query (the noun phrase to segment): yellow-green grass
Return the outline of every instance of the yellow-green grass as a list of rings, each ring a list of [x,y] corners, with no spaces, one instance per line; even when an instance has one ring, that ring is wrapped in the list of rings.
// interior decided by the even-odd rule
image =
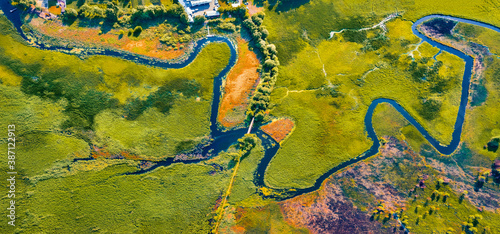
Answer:
[[[16,155],[16,171],[18,171],[19,175],[29,177],[41,174],[52,166],[56,162],[65,159],[71,159],[79,155],[88,155],[89,148],[86,142],[71,136],[67,136],[57,133],[59,131],[58,127],[66,118],[62,112],[63,108],[60,103],[55,103],[41,99],[35,96],[30,97],[22,93],[19,88],[0,85],[0,126],[7,132],[7,125],[15,125],[16,143],[16,148],[14,151]],[[7,165],[7,157],[1,157],[2,168]],[[1,143],[6,145],[7,139],[7,134],[0,138]]]
[[[221,193],[227,185],[229,175],[225,173],[208,174],[213,170],[212,166],[175,164],[167,168],[160,168],[150,173],[142,175],[123,175],[123,173],[132,172],[137,169],[127,164],[111,165],[101,170],[92,170],[65,177],[38,181],[36,186],[22,186],[17,198],[17,209],[19,222],[16,228],[30,233],[43,232],[77,232],[81,233],[94,232],[130,232],[149,233],[159,230],[169,233],[207,233],[210,229],[209,221],[213,206]]]
[[[65,115],[62,113],[63,107],[61,103],[56,103],[41,99],[35,96],[27,96],[18,89],[20,88],[0,85],[0,124],[5,127],[11,124],[16,124],[16,134],[19,135],[26,134],[32,132],[48,132],[58,130],[58,126],[66,119]],[[7,135],[1,137],[1,139],[6,139]]]
[[[454,31],[463,36],[468,40],[488,47],[491,53],[499,55],[500,53],[500,34],[497,32],[490,29],[485,28],[478,26],[459,22],[455,27]]]
[[[404,138],[403,138],[414,151],[415,152],[419,153],[422,145],[423,144],[428,143],[426,140],[418,130],[412,125],[407,125],[401,130],[404,136]]]
[[[45,171],[51,169],[56,163],[66,159],[70,160],[81,155],[87,156],[89,154],[90,148],[86,142],[75,137],[53,134],[55,133],[34,133],[32,134],[27,134],[20,138],[21,142],[17,144],[16,151],[17,157],[16,163],[19,173],[23,176],[31,177],[44,174]]]
[[[310,187],[319,176],[340,163],[357,156],[368,149],[371,144],[365,133],[364,118],[368,107],[375,98],[389,98],[397,101],[434,137],[443,144],[448,144],[451,140],[460,100],[461,84],[464,67],[463,60],[446,52],[441,53],[436,59],[444,63],[438,74],[451,82],[445,93],[433,93],[430,88],[435,83],[428,81],[416,81],[407,70],[412,58],[405,54],[414,48],[414,45],[400,43],[405,40],[419,42],[413,39],[399,36],[395,38],[389,37],[389,44],[376,51],[362,51],[363,45],[351,42],[346,42],[341,38],[321,42],[316,48],[308,46],[286,65],[281,67],[276,89],[271,98],[271,102],[277,104],[270,114],[280,117],[290,117],[297,123],[296,130],[283,144],[277,155],[272,160],[266,172],[266,182],[273,187]],[[442,102],[441,108],[432,119],[423,118],[421,113],[426,110],[422,103],[426,98],[435,98]],[[313,90],[332,83],[341,95],[336,98],[321,97]],[[393,24],[389,29],[406,26],[406,30],[411,31],[411,27],[403,21],[398,21],[401,25]],[[432,56],[436,50],[424,46],[421,50]],[[388,59],[386,54],[398,55],[400,60]],[[326,77],[322,70],[324,65]]]
[[[439,201],[436,199],[430,201],[426,207],[425,205],[426,199],[431,196],[434,190],[434,184],[422,192],[418,192],[419,197],[414,201],[409,201],[407,204],[406,210],[403,215],[408,217],[408,224],[407,226],[411,228],[411,232],[418,233],[432,233],[430,232],[446,233],[449,229],[453,230],[453,233],[460,233],[463,222],[473,222],[469,220],[469,215],[479,214],[484,218],[479,221],[477,228],[481,234],[485,227],[489,227],[491,231],[485,233],[496,233],[494,228],[500,226],[498,215],[493,212],[479,212],[466,198],[461,202],[458,201],[461,194],[455,193],[449,186],[442,186],[438,191],[441,193],[448,193],[449,197],[443,203],[443,195],[439,196]],[[438,208],[439,210],[428,213],[431,207]],[[435,184],[435,181],[427,181],[427,183]],[[417,219],[419,219],[418,225],[417,223]]]
[[[499,152],[490,152],[483,148],[491,139],[493,137],[500,135],[500,81],[499,77],[500,65],[500,60],[494,56],[490,56],[486,58],[486,70],[484,76],[484,84],[488,94],[485,102],[481,106],[477,106],[467,110],[467,111],[463,134],[462,133],[463,138],[475,152],[479,153],[494,159],[499,156]]]
[[[178,98],[175,102],[174,108],[167,114],[163,114],[151,109],[145,117],[132,121],[124,120],[120,110],[109,111],[95,119],[100,124],[95,134],[100,137],[91,142],[103,147],[109,146],[113,153],[124,151],[130,151],[148,157],[173,156],[176,152],[176,144],[185,141],[200,142],[202,137],[209,134],[209,126],[210,106],[213,94],[213,80],[228,63],[230,53],[228,45],[221,43],[212,43],[207,45],[190,65],[182,69],[172,69],[166,70],[137,64],[117,58],[104,56],[95,56],[82,60],[77,57],[56,52],[41,50],[27,46],[10,36],[13,31],[6,30],[7,35],[0,35],[0,55],[3,59],[0,63],[2,84],[14,86],[19,86],[21,77],[28,79],[52,78],[61,84],[67,92],[78,92],[96,89],[110,94],[123,105],[136,98],[144,99],[160,86],[175,80],[193,80],[200,85],[200,97]],[[56,103],[35,97],[25,97],[17,88],[1,87],[6,90],[3,97],[6,101],[4,105],[10,102],[13,108],[23,108],[23,113],[13,116],[2,118],[2,122],[23,121],[38,121],[52,125],[41,127],[30,124],[20,124],[20,129],[39,130],[52,130],[60,127],[62,122],[68,119],[63,112],[67,103],[65,99],[60,99]],[[43,112],[41,116],[49,118],[52,122],[39,120],[37,115],[28,115],[34,111]],[[40,103],[29,109],[25,105],[24,98]],[[60,113],[55,117],[51,117],[49,113]],[[11,110],[10,115],[14,115],[16,110]],[[129,129],[137,130],[142,133],[133,132]],[[9,107],[5,107],[6,113]]]
[[[339,101],[330,97],[316,98],[315,92],[291,93],[272,110],[271,114],[278,116],[286,116],[293,119],[296,126],[293,134],[281,144],[281,148],[273,158],[265,174],[265,182],[272,187],[296,187],[301,188],[311,186],[320,175],[336,165],[360,154],[371,146],[364,129],[363,121],[364,115],[359,113],[366,112],[367,107],[363,106],[352,112],[351,108],[354,104],[350,98],[346,97]],[[337,108],[330,103],[336,102],[341,106]]]
[[[245,233],[310,233],[306,228],[298,228],[293,226],[286,222],[282,213],[281,212],[280,205],[274,202],[264,206],[260,207],[254,207],[242,209],[239,211],[244,212],[245,215],[239,216],[235,226],[244,228]]]
[[[255,172],[260,161],[264,155],[264,150],[261,144],[259,144],[252,149],[249,155],[243,158],[240,162],[239,169],[235,178],[232,190],[228,200],[230,204],[238,203],[243,200],[256,193],[257,188],[253,182]]]
[[[286,12],[276,12],[274,8],[266,10],[267,17],[264,23],[270,32],[270,43],[276,43],[280,56],[280,60],[286,63],[305,47],[310,38],[313,41],[327,38],[330,31],[338,31],[344,28],[361,28],[373,25],[377,23],[386,15],[398,12],[403,14],[403,18],[414,22],[424,16],[432,14],[441,14],[457,16],[481,21],[495,25],[500,25],[500,14],[498,14],[497,3],[487,0],[482,0],[471,2],[467,0],[460,0],[456,1],[448,0],[439,1],[429,0],[419,0],[411,1],[393,0],[389,1],[377,0],[368,2],[364,0],[345,1],[341,0],[312,0],[296,8],[294,8]]]
[[[412,31],[410,30],[413,23],[411,21],[407,21],[400,18],[396,18],[386,23],[387,33],[387,37],[395,39],[404,40],[408,40],[409,44],[414,44],[418,43],[421,39],[415,35],[414,35]]]
[[[22,77],[19,76],[6,67],[2,65],[0,65],[0,84],[6,85],[9,86],[19,86],[21,83]]]
[[[149,158],[173,157],[177,152],[176,146],[180,143],[190,141],[199,142],[210,133],[209,126],[210,106],[211,102],[207,100],[203,101],[197,101],[193,99],[181,99],[176,101],[168,115],[163,114],[155,108],[148,109],[140,117],[135,120],[127,120],[122,117],[122,113],[114,111],[107,111],[103,112],[96,117],[96,145],[101,146],[105,146],[112,153],[118,153],[121,151],[128,151]]]
[[[22,76],[55,76],[66,77],[67,83],[81,83],[88,88],[97,87],[101,90],[110,93],[123,103],[129,98],[141,97],[153,91],[151,87],[158,87],[171,80],[180,79],[194,79],[202,85],[202,98],[207,100],[212,98],[213,79],[227,64],[229,60],[229,47],[222,43],[212,43],[206,46],[192,63],[183,69],[174,69],[166,70],[138,64],[117,58],[105,56],[95,56],[82,60],[77,57],[56,52],[39,50],[32,47],[23,45],[9,35],[0,35],[0,50],[3,57],[9,60],[2,63],[2,73],[6,74],[2,81],[11,84],[19,84],[19,78],[12,77],[13,75]]]
[[[379,137],[388,136],[394,136],[392,137],[400,138],[402,134],[402,128],[406,126],[409,122],[393,107],[389,104],[383,103],[377,106],[374,112],[372,120],[373,126],[375,131]]]
[[[433,46],[426,42],[425,42],[418,46],[418,52],[414,52],[414,58],[416,59],[427,58],[431,58],[439,52],[439,49]],[[432,66],[432,63],[435,62],[431,59],[429,59],[428,64],[430,66]]]

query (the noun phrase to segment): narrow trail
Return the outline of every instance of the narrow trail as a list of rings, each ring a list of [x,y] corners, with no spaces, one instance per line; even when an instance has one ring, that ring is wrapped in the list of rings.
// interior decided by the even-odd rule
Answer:
[[[220,210],[218,215],[217,216],[217,221],[214,230],[215,233],[219,233],[219,229],[220,223],[225,213],[225,206],[227,202],[227,198],[228,198],[231,192],[232,186],[233,184],[239,168],[240,162],[242,160],[238,159],[238,161],[234,169],[228,188],[222,201],[219,207]]]
[[[344,32],[345,30],[364,31],[373,29],[377,28],[381,28],[385,33],[387,30],[385,23],[386,23],[394,18],[398,17],[399,15],[399,13],[393,13],[385,18],[380,22],[379,23],[372,26],[373,27],[369,27],[358,29],[344,29],[337,31],[331,31],[330,34],[330,40],[336,34]]]

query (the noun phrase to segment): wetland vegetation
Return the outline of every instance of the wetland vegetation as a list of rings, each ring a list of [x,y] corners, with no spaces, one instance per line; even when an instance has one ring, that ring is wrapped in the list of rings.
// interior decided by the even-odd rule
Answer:
[[[152,232],[160,229],[168,233],[250,232],[297,233],[357,230],[375,230],[384,232],[401,227],[392,214],[397,214],[405,229],[417,233],[440,232],[495,233],[499,226],[497,167],[499,126],[499,85],[498,33],[464,23],[449,23],[435,38],[476,57],[476,61],[471,91],[472,101],[468,108],[460,147],[450,156],[441,155],[427,141],[398,111],[388,104],[381,104],[375,110],[373,124],[382,144],[380,153],[367,160],[348,167],[330,176],[317,191],[283,201],[265,198],[275,190],[310,188],[328,170],[365,152],[373,144],[365,130],[364,119],[369,106],[377,97],[397,100],[435,139],[444,144],[450,143],[458,110],[464,63],[460,58],[420,40],[411,31],[412,22],[428,14],[448,14],[500,25],[494,3],[482,1],[472,4],[473,12],[466,5],[470,2],[460,0],[451,7],[447,1],[396,1],[390,5],[377,1],[360,1],[312,0],[296,2],[262,2],[264,12],[248,16],[243,8],[222,8],[224,18],[206,21],[219,34],[241,37],[249,42],[239,42],[239,55],[255,53],[260,64],[251,75],[260,82],[247,86],[256,88],[232,117],[240,125],[243,121],[244,106],[248,104],[246,124],[254,117],[265,132],[279,142],[280,148],[265,171],[265,187],[255,186],[255,172],[269,147],[252,134],[245,136],[227,149],[205,161],[192,164],[175,163],[167,167],[159,167],[145,174],[136,173],[146,164],[187,152],[197,145],[209,141],[211,108],[214,79],[229,61],[229,48],[220,42],[207,45],[190,65],[181,69],[164,70],[106,56],[92,56],[84,58],[29,47],[2,15],[0,21],[0,121],[4,126],[14,121],[19,125],[19,154],[37,157],[19,157],[22,179],[20,183],[20,232]],[[152,57],[169,59],[183,53],[188,42],[202,36],[202,18],[189,27],[176,3],[168,1],[140,2],[132,1],[107,4],[89,3],[79,6],[76,1],[68,1],[68,5],[81,10],[65,15],[65,30],[76,30],[81,26],[96,27],[105,32],[91,34],[112,44],[120,37],[139,46],[131,52],[152,56],[139,44],[157,42],[167,50],[179,53]],[[85,161],[93,152],[105,152],[106,157]],[[48,26],[38,25],[38,32],[52,36]],[[230,77],[237,77],[247,68],[239,66]],[[393,13],[399,14],[377,27],[373,27]],[[340,218],[338,225],[332,225],[332,215]],[[65,39],[78,41],[77,36]],[[3,170],[7,164],[1,159]]]

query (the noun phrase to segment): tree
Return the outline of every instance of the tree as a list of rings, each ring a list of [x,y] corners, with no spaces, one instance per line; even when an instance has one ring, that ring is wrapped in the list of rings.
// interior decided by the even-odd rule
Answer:
[[[78,16],[78,12],[75,9],[71,8],[66,8],[66,10],[64,14],[62,15],[62,19],[64,23],[70,24],[74,22]]]
[[[268,44],[266,48],[269,53],[269,54],[276,55],[277,53],[276,46],[273,44]]]
[[[12,3],[12,5],[17,7],[18,8],[22,10],[26,10],[31,7],[31,6],[36,4],[35,0],[13,0]]]
[[[189,22],[189,18],[188,16],[185,12],[181,14],[180,17],[180,22],[184,24],[188,24]]]
[[[198,15],[194,17],[194,24],[199,25],[203,24],[206,20],[206,17],[202,15]]]
[[[140,26],[136,26],[133,31],[133,35],[136,37],[140,35],[143,30],[144,29]]]
[[[256,15],[253,15],[251,18],[255,25],[259,26],[262,25],[263,21],[261,18]]]

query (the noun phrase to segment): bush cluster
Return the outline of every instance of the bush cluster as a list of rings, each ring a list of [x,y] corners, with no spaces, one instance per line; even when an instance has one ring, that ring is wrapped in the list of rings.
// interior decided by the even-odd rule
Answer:
[[[110,23],[131,24],[136,25],[146,21],[157,19],[161,19],[169,17],[178,19],[182,24],[188,24],[188,17],[181,6],[178,4],[173,4],[167,7],[162,5],[158,6],[154,5],[146,6],[139,6],[126,13],[113,2],[107,2],[107,5],[94,5],[84,4],[76,10],[69,8],[67,8],[65,13],[63,14],[62,19],[70,22],[78,17],[85,19],[104,19]],[[24,1],[31,1],[29,0],[21,0]]]
[[[262,24],[264,17],[264,13],[259,13],[243,21],[243,26],[248,29],[252,37],[252,39],[255,45],[260,51],[264,60],[261,71],[262,79],[256,90],[254,95],[250,101],[249,108],[247,112],[247,119],[255,118],[255,121],[259,122],[263,121],[268,107],[269,107],[270,95],[277,79],[279,62],[276,47],[274,44],[270,44],[267,39],[269,32]]]

